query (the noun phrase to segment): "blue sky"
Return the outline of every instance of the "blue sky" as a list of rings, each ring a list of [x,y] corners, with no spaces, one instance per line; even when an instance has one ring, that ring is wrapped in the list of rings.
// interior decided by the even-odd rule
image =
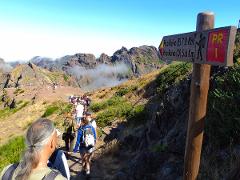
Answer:
[[[238,21],[240,18],[240,1],[234,0],[230,1],[202,0],[195,1],[191,0],[170,0],[166,1],[156,0],[87,0],[84,1],[78,0],[5,0],[0,0],[0,56],[7,61],[18,60],[28,60],[32,57],[37,55],[55,58],[69,54],[80,53],[92,53],[98,56],[103,52],[112,55],[112,53],[123,46],[130,48],[134,46],[147,45],[151,45],[158,46],[162,36],[186,32],[195,31],[196,17],[199,12],[206,11],[213,11],[215,14],[215,27],[219,27],[231,25],[237,26]]]

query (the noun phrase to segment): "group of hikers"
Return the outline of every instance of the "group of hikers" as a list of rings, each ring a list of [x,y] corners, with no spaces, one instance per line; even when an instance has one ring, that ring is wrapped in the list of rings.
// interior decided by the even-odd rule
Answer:
[[[97,137],[96,126],[96,121],[92,118],[92,114],[88,111],[90,103],[90,98],[86,96],[81,97],[71,96],[68,101],[73,104],[73,108],[70,113],[66,115],[63,124],[65,128],[62,138],[65,142],[65,151],[58,147],[58,138],[61,134],[59,130],[56,128],[51,120],[45,118],[41,118],[32,123],[30,127],[27,130],[25,140],[26,148],[19,163],[11,164],[4,168],[0,175],[0,179],[5,180],[9,180],[13,179],[20,180],[53,180],[53,179],[57,180],[70,179],[70,172],[67,160],[71,155],[73,153],[79,152],[81,156],[82,172],[88,177],[90,177],[90,170],[91,158],[95,149]]]

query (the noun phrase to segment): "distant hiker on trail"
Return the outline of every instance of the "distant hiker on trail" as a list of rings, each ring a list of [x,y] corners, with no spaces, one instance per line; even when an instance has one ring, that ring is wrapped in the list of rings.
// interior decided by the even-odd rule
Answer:
[[[73,96],[69,96],[71,97],[69,98],[71,103],[74,105],[78,104],[77,103],[77,98],[76,97],[72,95]]]
[[[64,121],[63,125],[65,129],[64,134],[63,132],[62,138],[65,142],[65,146],[66,150],[67,153],[72,151],[73,149],[73,143],[75,136],[75,124],[76,124],[71,116],[72,115],[67,115]]]
[[[79,150],[82,160],[82,164],[83,172],[85,172],[89,177],[90,173],[90,167],[91,157],[93,152],[95,148],[96,140],[96,133],[94,128],[86,118],[84,118],[80,127],[78,130],[78,132],[77,141],[73,151],[76,153]]]
[[[53,83],[53,93],[55,93],[57,88],[57,84],[55,83]]]
[[[86,95],[87,94],[83,95],[82,100],[84,101],[84,105],[85,111],[88,111],[89,105],[90,107],[91,99]]]
[[[75,110],[76,115],[75,119],[76,117],[76,122],[78,126],[80,126],[82,117],[83,117],[84,109],[84,107],[81,101],[80,101],[78,98],[77,103]]]
[[[56,170],[51,169],[47,166],[48,160],[52,154],[55,150],[57,145],[57,132],[51,120],[41,118],[34,122],[28,129],[26,133],[26,137],[25,142],[26,146],[25,151],[21,160],[20,163],[15,164],[8,166],[1,172],[0,179],[5,180],[12,180],[10,179],[19,180],[62,180],[67,179]]]
[[[72,102],[73,95],[69,96],[68,101],[69,99],[69,103],[73,103]]]

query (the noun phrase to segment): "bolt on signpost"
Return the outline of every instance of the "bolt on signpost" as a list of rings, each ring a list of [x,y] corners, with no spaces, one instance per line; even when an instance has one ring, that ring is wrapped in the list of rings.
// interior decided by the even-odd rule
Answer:
[[[199,13],[197,19],[196,31],[188,33],[166,36],[164,36],[159,47],[161,59],[166,61],[171,60],[176,60],[189,62],[193,62],[193,68],[191,84],[191,89],[190,104],[188,124],[185,152],[184,165],[184,172],[183,176],[184,180],[196,180],[198,175],[202,145],[204,126],[204,121],[206,114],[209,85],[210,70],[211,66],[229,66],[233,65],[233,53],[236,31],[236,27],[231,26],[213,29],[214,27],[214,14],[210,12],[205,12],[203,13]]]

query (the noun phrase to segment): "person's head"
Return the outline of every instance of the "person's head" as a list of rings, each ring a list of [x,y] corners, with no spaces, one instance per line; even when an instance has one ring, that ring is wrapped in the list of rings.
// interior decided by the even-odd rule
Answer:
[[[86,112],[85,114],[85,118],[90,122],[92,118],[92,116],[90,112]]]
[[[34,122],[32,124],[28,129],[26,134],[25,145],[26,143],[26,148],[21,161],[20,162],[20,169],[17,174],[16,176],[16,180],[28,179],[29,175],[31,174],[32,170],[33,169],[37,167],[41,158],[45,158],[46,160],[47,161],[56,148],[57,142],[57,133],[55,128],[51,120],[41,118]]]
[[[88,125],[89,123],[89,121],[86,117],[86,116],[82,118],[81,124],[84,125]]]

